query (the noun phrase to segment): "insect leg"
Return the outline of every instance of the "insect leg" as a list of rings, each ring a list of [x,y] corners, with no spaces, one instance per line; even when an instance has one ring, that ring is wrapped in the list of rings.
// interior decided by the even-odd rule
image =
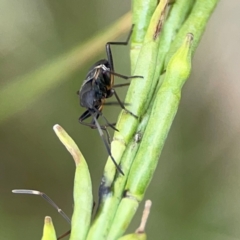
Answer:
[[[129,40],[132,34],[134,25],[132,25],[132,27],[130,31],[126,41],[124,42],[110,42],[106,43],[106,50],[108,61],[110,65],[110,68],[113,72],[114,68],[112,54],[110,45],[111,46],[112,45],[128,45]]]
[[[126,109],[124,105],[121,101],[116,92],[113,88],[112,91],[116,98],[118,102],[122,109],[123,109],[130,114],[136,118],[138,118],[138,116],[137,116],[127,109]]]
[[[100,124],[101,129],[105,131],[107,135],[108,144],[110,145],[111,144],[111,140],[110,135],[107,129],[107,126],[101,126]],[[94,119],[93,117],[91,124],[94,125],[95,130],[97,127]],[[98,119],[99,115],[100,114],[97,114],[96,119]]]
[[[108,72],[113,75],[117,76],[126,80],[136,78],[143,78],[143,76],[126,76],[115,72],[108,69],[104,69],[103,68],[104,72]]]
[[[65,237],[66,236],[68,236],[71,232],[71,230],[68,230],[67,232],[57,238],[57,240],[59,240]]]
[[[129,83],[126,83],[122,84],[117,84],[112,87],[116,88],[125,86],[129,86],[131,84]],[[106,103],[105,104],[106,106]]]
[[[123,172],[117,163],[116,162],[112,155],[110,147],[106,141],[104,137],[104,136],[103,132],[98,122],[97,118],[93,115],[92,116],[94,120],[99,133],[101,138],[102,138],[103,141],[108,153],[117,169],[123,176],[124,174]]]
[[[83,125],[87,126],[93,129],[96,129],[97,127],[95,123],[95,120],[94,119],[89,123],[84,122],[84,120],[91,116],[92,116],[89,110],[87,110],[80,116],[79,121],[79,123]],[[111,141],[110,135],[107,129],[108,126],[112,128],[117,131],[119,131],[113,126],[116,124],[110,124],[107,120],[102,114],[101,112],[96,109],[95,110],[98,114],[99,115],[95,118],[98,118],[100,114],[105,119],[107,123],[108,124],[104,126],[100,126],[100,128],[106,132],[109,145],[110,145]]]
[[[108,126],[112,128],[113,130],[118,131],[118,129],[113,126],[116,124],[112,124],[108,122],[108,121],[102,113],[102,112],[95,108],[94,107],[95,112],[96,112],[103,117],[107,124],[106,126]]]
[[[110,102],[105,102],[104,105],[107,106],[119,106],[119,102],[117,101],[112,101]],[[131,105],[129,103],[121,102],[126,106]],[[114,125],[114,124],[113,123],[113,125]]]
[[[91,128],[96,129],[96,125],[95,124],[93,120],[91,123],[87,123],[83,121],[91,116],[91,114],[89,110],[86,110],[79,118],[79,123],[83,125],[87,126]],[[105,130],[108,126],[118,131],[114,126],[114,124],[110,124],[106,119],[107,125],[103,126],[100,126],[102,130]],[[102,115],[102,113],[96,109],[97,113],[100,113],[98,114]],[[103,115],[104,119],[106,118]]]
[[[102,130],[106,130],[105,131],[107,135],[108,144],[110,145],[111,143],[111,138],[109,133],[107,129],[107,127],[104,127],[106,128]]]

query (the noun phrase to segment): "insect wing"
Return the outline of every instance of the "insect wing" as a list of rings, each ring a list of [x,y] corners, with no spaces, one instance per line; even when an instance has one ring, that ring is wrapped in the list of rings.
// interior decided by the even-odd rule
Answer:
[[[92,84],[93,79],[88,79],[90,80],[85,80],[79,92],[80,101],[80,105],[86,108],[93,108],[94,106],[95,99],[95,95],[94,90]]]

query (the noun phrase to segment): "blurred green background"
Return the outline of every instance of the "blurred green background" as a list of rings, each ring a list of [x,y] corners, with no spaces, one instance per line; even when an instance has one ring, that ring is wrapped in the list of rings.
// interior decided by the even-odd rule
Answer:
[[[240,94],[240,50],[239,46],[240,38],[239,24],[240,20],[240,4],[238,0],[227,1],[221,0],[207,27],[206,31],[193,59],[193,70],[189,80],[184,88],[181,104],[166,144],[153,180],[146,194],[146,198],[153,201],[152,210],[147,227],[148,239],[180,240],[201,239],[221,240],[240,239],[240,136],[240,112],[239,108]],[[101,54],[94,57],[82,67],[42,94],[26,106],[21,102],[30,90],[20,86],[15,90],[21,109],[7,118],[7,112],[1,111],[0,132],[0,239],[41,239],[44,216],[50,215],[53,219],[58,235],[69,229],[68,225],[54,209],[39,197],[23,195],[13,195],[10,190],[18,188],[36,189],[46,192],[70,216],[72,212],[72,196],[74,165],[71,157],[56,137],[52,129],[53,125],[58,123],[72,136],[82,151],[88,162],[93,182],[95,202],[97,199],[97,192],[107,155],[105,148],[97,132],[79,124],[78,118],[84,110],[80,107],[76,92],[79,88],[90,66],[98,59],[105,58],[104,45]],[[54,62],[58,57],[67,53],[113,23],[132,8],[129,1],[106,0],[102,1],[44,0],[0,0],[0,83],[1,93],[5,92],[25,75],[41,67],[48,62]],[[129,48],[114,47],[115,71],[129,75]],[[115,122],[120,111],[119,107],[105,107],[104,114],[111,122]],[[1,99],[0,108],[10,106],[15,95],[4,95]],[[135,230],[139,222],[143,206],[142,204],[129,230]],[[123,100],[126,89],[118,89]],[[32,88],[39,89],[32,78]],[[65,69],[61,69],[59,75],[64,74]]]

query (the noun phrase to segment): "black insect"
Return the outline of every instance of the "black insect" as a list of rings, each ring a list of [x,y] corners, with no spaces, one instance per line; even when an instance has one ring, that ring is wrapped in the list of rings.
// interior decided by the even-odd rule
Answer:
[[[87,109],[79,118],[79,122],[84,125],[88,126],[94,129],[98,129],[98,131],[103,141],[108,153],[119,172],[124,175],[122,171],[116,162],[112,155],[110,147],[110,138],[106,127],[110,127],[115,130],[118,131],[113,124],[109,123],[107,119],[103,116],[102,110],[104,105],[115,105],[116,103],[111,102],[105,103],[106,99],[115,96],[120,107],[133,116],[136,117],[133,113],[126,109],[123,102],[119,98],[115,90],[116,87],[120,87],[129,85],[129,83],[114,85],[114,75],[124,79],[141,78],[143,76],[126,76],[119,74],[114,71],[113,58],[112,59],[111,45],[127,45],[131,36],[133,30],[133,26],[125,42],[110,42],[106,43],[106,48],[107,60],[105,59],[99,61],[94,64],[90,69],[78,93],[80,100],[80,105]],[[99,116],[102,116],[106,122],[106,125],[101,126],[98,121]],[[83,121],[92,116],[92,120],[89,124]],[[104,137],[103,130],[107,133],[107,141]]]

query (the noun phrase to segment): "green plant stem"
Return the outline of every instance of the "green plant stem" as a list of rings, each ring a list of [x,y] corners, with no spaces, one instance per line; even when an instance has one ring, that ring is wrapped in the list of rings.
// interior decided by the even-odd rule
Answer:
[[[122,34],[126,33],[130,28],[131,14],[127,13],[115,23],[107,29],[102,31],[85,43],[80,45],[71,51],[48,62],[40,68],[21,77],[11,80],[11,82],[0,89],[0,100],[1,104],[0,113],[0,122],[6,121],[15,114],[25,109],[32,104],[43,97],[44,94],[55,87],[61,82],[68,79],[70,75],[71,75],[94,57],[104,50],[104,46],[109,39],[113,40]]]
[[[143,68],[143,61],[138,61],[136,70],[140,71],[134,75],[144,76],[144,79],[138,79],[138,89],[144,96],[144,92],[151,88],[151,82],[153,74],[157,56],[159,36],[154,34],[159,33],[164,16],[167,4],[167,1],[161,1],[155,11],[153,15],[146,35],[144,41],[139,57],[142,56],[141,60],[142,59],[146,60],[149,68]],[[100,203],[98,211],[95,219],[91,228],[89,232],[88,239],[106,239],[107,234],[110,228],[112,220],[116,211],[117,207],[117,203],[120,199],[115,200],[111,201],[111,197],[113,193],[111,189],[112,182],[113,182],[116,170],[111,160],[107,162],[104,172],[104,175],[102,181],[99,192],[100,199]],[[121,118],[124,117],[118,123],[116,127],[122,133],[126,132],[125,137],[115,133],[114,137],[114,141],[112,142],[111,149],[114,154],[114,157],[117,162],[119,162],[126,147],[126,144],[129,143],[131,137],[133,136],[134,132],[133,125],[136,128],[138,124],[138,120],[129,114],[122,112]],[[147,104],[141,100],[137,104],[137,116],[143,116],[140,112],[142,105]],[[116,175],[120,178],[124,178],[127,176],[128,172],[130,166],[126,166],[123,170],[126,176],[121,176],[118,174]],[[128,120],[128,122],[121,122],[122,121],[126,121],[125,116]],[[129,122],[132,127],[128,126]],[[132,102],[127,100],[126,100],[126,102]],[[122,129],[123,126],[126,129]]]
[[[138,56],[140,52],[146,32],[148,28],[152,15],[155,10],[158,3],[158,1],[156,0],[133,0],[133,5],[132,10],[133,8],[133,14],[132,19],[134,26],[132,37],[130,57],[131,61],[131,67],[133,73],[137,62]]]
[[[147,224],[148,216],[149,216],[152,203],[150,200],[147,200],[145,203],[145,205],[142,216],[140,225],[139,226],[136,230],[135,233],[128,234],[123,236],[123,237],[117,239],[120,240],[146,240],[147,238],[147,236],[145,232],[146,222]]]
[[[112,161],[108,161],[105,168],[103,177],[99,192],[100,199],[100,203],[98,211],[95,219],[89,233],[88,239],[95,239],[97,235],[99,239],[106,239],[107,233],[111,227],[111,223],[115,213],[117,206],[117,202],[111,198],[113,193],[117,189],[110,189],[113,182],[116,170],[114,165],[113,165]],[[144,76],[144,80],[139,78],[138,83],[138,88],[140,92],[141,90],[143,95],[148,95],[144,92],[152,88],[147,83],[151,84],[152,77],[151,74],[154,74],[154,68],[156,63],[158,44],[159,39],[158,34],[155,36],[156,33],[159,33],[164,16],[165,10],[167,5],[167,1],[162,1],[156,9],[153,15],[146,35],[139,56],[149,60],[148,65],[149,66],[145,66],[145,70],[143,70],[141,61],[137,63],[141,65],[138,70],[144,71],[145,74],[141,74],[137,73],[134,75]],[[127,133],[126,128],[125,130],[127,134],[125,138],[116,133],[115,134],[111,147],[112,152],[116,161],[119,161],[126,147],[126,143],[129,143],[130,139],[134,132],[132,128],[128,128],[129,132]],[[125,116],[131,123],[133,125],[137,128],[138,120],[130,115],[122,112],[123,119]],[[126,182],[126,178],[131,162],[129,165],[125,164],[122,168],[125,176],[116,175],[121,180]],[[119,124],[116,125],[120,133],[125,132],[121,130],[121,119]],[[134,111],[134,114],[136,110],[138,116],[142,115],[137,112],[141,109],[138,104]],[[145,103],[146,102],[141,102],[140,105]],[[127,126],[125,123],[125,127]]]
[[[157,96],[152,98],[154,102],[154,107],[149,106],[153,114],[155,112],[159,114],[160,124],[158,131],[162,138],[159,138],[159,142],[155,149],[148,142],[155,143],[158,141],[154,137],[156,118],[156,114],[147,124],[147,130],[154,123],[154,130],[149,134],[143,132],[146,142],[141,144],[140,148],[136,147],[132,154],[134,161],[128,180],[126,190],[128,190],[127,195],[127,200],[123,199],[120,204],[116,214],[109,234],[107,239],[114,239],[120,236],[125,231],[127,226],[135,212],[133,211],[141,200],[151,179],[168,132],[175,115],[178,105],[179,99],[175,96],[176,92],[166,91],[166,79],[169,78],[169,70],[167,77],[165,73],[159,78],[158,89],[160,88],[162,92],[161,100],[159,100],[159,90]],[[184,23],[185,28],[184,31],[185,35],[179,35],[178,41],[182,42],[187,33],[191,32],[192,26],[195,26],[196,38],[193,48],[195,49],[203,33],[208,20],[209,16],[216,4],[207,6],[211,9],[205,10],[207,16],[203,19],[199,27],[199,18],[191,16],[197,13],[196,6],[200,8],[200,5],[194,5],[194,12],[192,8],[193,2],[191,1],[179,1],[179,5],[173,6],[167,21],[160,39],[161,44],[166,43],[164,48],[159,47],[159,54],[158,59],[162,61],[166,55],[167,49],[169,49],[171,41],[177,30],[181,25],[188,16],[188,20],[186,22],[191,25],[188,29]],[[118,191],[114,191],[113,199],[117,202],[122,196],[117,194]],[[164,63],[159,63],[157,66],[161,71]],[[124,159],[125,154],[124,154],[121,162],[124,166],[125,157]],[[161,101],[158,106],[155,105],[157,101]],[[165,108],[166,119],[163,118]],[[133,207],[131,209],[127,207],[128,204]],[[164,82],[163,87],[160,87],[163,80]],[[170,14],[176,14],[179,16],[174,16]],[[168,97],[172,94],[172,99]],[[145,159],[150,159],[150,163]],[[135,203],[130,203],[131,201],[135,201]],[[120,193],[122,185],[121,185],[119,192]],[[192,9],[192,13],[188,13]],[[178,86],[180,90],[182,86]],[[178,43],[178,49],[180,46]],[[174,95],[176,98],[174,101]],[[127,149],[125,153],[127,153],[128,149]],[[118,182],[118,179],[114,182]],[[119,185],[115,188],[116,190]]]
[[[116,214],[109,234],[107,239],[115,239],[121,236],[125,231],[137,209],[139,203],[142,199],[155,169],[166,138],[178,108],[182,87],[190,73],[191,67],[191,50],[190,50],[192,39],[192,35],[188,35],[185,40],[182,46],[173,57],[168,65],[164,81],[158,92],[152,108],[150,117],[144,135],[130,171],[127,183],[125,190],[127,191],[125,197],[121,201]],[[156,131],[156,122],[158,122],[158,131]]]
[[[152,87],[152,82],[155,71],[158,48],[159,40],[158,34],[154,39],[155,32],[159,33],[162,25],[166,10],[167,2],[166,0],[160,2],[153,15],[148,29],[145,37],[143,45],[140,52],[135,73],[134,75],[139,76],[143,76],[143,78],[133,79],[129,88],[125,102],[129,102],[132,104],[127,108],[136,115],[138,119],[134,117],[125,111],[121,112],[116,128],[120,131],[114,133],[114,137],[111,145],[111,149],[115,160],[119,163],[123,153],[125,150],[127,145],[133,136],[137,128],[139,121],[143,115],[145,111],[150,100],[148,93]],[[110,158],[109,158],[105,167],[104,172],[103,182],[102,186],[105,188],[109,188],[113,181],[115,174],[115,167],[112,162]]]

